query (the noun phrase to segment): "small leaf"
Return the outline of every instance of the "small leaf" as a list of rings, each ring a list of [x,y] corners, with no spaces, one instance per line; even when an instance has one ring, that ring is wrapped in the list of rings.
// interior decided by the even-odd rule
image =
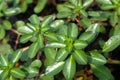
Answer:
[[[68,80],[72,80],[75,74],[76,70],[76,64],[72,56],[70,56],[66,61],[64,65],[63,72],[64,77]]]
[[[44,8],[47,1],[48,0],[38,0],[38,2],[34,9],[34,12],[37,13],[41,12]]]
[[[102,5],[101,8],[103,10],[108,10],[113,9],[117,7],[116,5],[108,4],[104,5]]]
[[[63,8],[62,6],[63,9],[60,11],[65,11],[66,10],[62,10],[66,7],[67,8],[75,9],[73,8],[75,8],[75,6],[69,3],[65,3],[63,6],[62,4]],[[59,12],[60,10],[58,8]],[[70,9],[68,9],[68,10],[69,10]]]
[[[43,19],[41,27],[44,27],[51,23],[53,20],[53,16],[49,15],[49,16],[44,17],[44,19]]]
[[[28,54],[29,58],[34,58],[36,55],[39,49],[39,45],[38,42],[35,42],[31,44],[28,50]]]
[[[8,66],[8,58],[7,60],[6,56],[2,55],[0,55],[0,64],[2,64],[2,66]]]
[[[8,70],[4,70],[0,75],[0,80],[5,80],[9,73]]]
[[[20,38],[20,42],[23,43],[25,43],[30,40],[33,36],[32,34],[25,34],[27,35],[22,35]]]
[[[113,35],[120,35],[120,25],[116,25],[114,28],[114,32]]]
[[[4,29],[9,30],[10,30],[12,26],[10,22],[8,20],[4,20],[3,23]]]
[[[36,31],[37,29],[35,28],[39,26],[36,26],[30,23],[26,23],[27,27],[31,29],[32,31]]]
[[[61,48],[60,50],[59,48],[58,54],[57,52],[55,60],[59,62],[60,61],[66,60],[65,59],[68,55],[69,54],[65,48]]]
[[[28,67],[24,69],[27,71],[27,76],[25,77],[30,78],[34,77],[39,73],[39,69],[37,68],[32,67]]]
[[[56,20],[50,24],[50,27],[53,29],[57,29],[62,25],[64,24],[64,21],[62,20]]]
[[[52,33],[48,32],[49,33],[45,33],[44,35],[47,39],[49,41],[58,41],[56,33]]]
[[[40,68],[42,64],[42,62],[41,61],[36,59],[36,60],[33,61],[30,66],[32,67],[36,67]]]
[[[72,13],[71,11],[62,11],[57,14],[57,18],[64,18],[69,17],[73,14]]]
[[[67,4],[62,5],[64,4],[57,4],[57,10],[58,12],[67,11],[65,12],[71,11],[67,6]],[[70,5],[73,6],[75,5],[68,4],[70,8]]]
[[[50,66],[52,64],[54,64],[55,60],[55,59],[46,58],[44,64],[45,67]]]
[[[38,36],[38,40],[37,41],[39,44],[39,49],[43,48],[44,46],[43,36],[40,34]]]
[[[82,8],[86,9],[87,8],[93,3],[93,0],[85,0],[83,4]],[[78,1],[79,1],[80,0],[78,0]]]
[[[94,75],[96,76],[101,80],[107,80],[105,79],[110,80],[114,80],[114,79],[110,71],[107,67],[103,66],[98,66],[91,64],[91,67]]]
[[[22,49],[17,49],[19,50],[16,50],[14,54],[13,54],[11,58],[11,62],[14,63],[16,62],[21,58],[22,54]]]
[[[89,44],[94,41],[95,37],[96,39],[97,34],[90,31],[88,31],[83,33],[82,33],[79,38],[79,40],[82,40],[87,41],[88,45]]]
[[[5,10],[7,11],[4,11],[4,15],[6,16],[10,16],[18,14],[22,11],[21,10],[19,7],[14,7],[16,8],[9,8]]]
[[[72,23],[71,23],[68,28],[68,36],[71,38],[76,39],[78,35],[78,28],[76,24]]]
[[[47,59],[53,59],[54,61],[56,54],[56,50],[53,48],[44,48],[45,55]]]
[[[75,49],[84,49],[88,44],[86,41],[80,40],[76,40],[73,45]]]
[[[63,68],[64,62],[63,61],[61,62],[55,63],[51,65],[46,68],[45,73],[46,75],[53,76],[60,72]]]
[[[103,0],[105,1],[101,0],[97,0],[99,3],[104,4],[112,4],[111,0]]]
[[[46,47],[55,48],[62,48],[66,47],[66,44],[57,42],[54,42],[46,44]]]
[[[86,28],[90,26],[88,25],[91,25],[91,21],[87,18],[84,18],[80,20],[80,22],[83,26],[84,27]]]
[[[87,28],[86,32],[92,31],[94,33],[99,33],[100,29],[100,27],[98,23],[96,23],[91,25]]]
[[[103,50],[101,51],[105,52],[109,52],[113,50],[119,46],[120,44],[120,35],[117,35],[110,37],[105,43],[103,47]]]
[[[30,16],[29,20],[32,24],[37,25],[41,24],[40,23],[40,20],[38,16],[34,14],[31,16]]]
[[[41,76],[38,80],[54,80],[54,77],[48,76],[46,75]]]
[[[67,34],[68,26],[66,25],[62,25],[58,30],[58,32],[57,33],[63,36],[63,35],[66,36],[67,36],[68,32]]]
[[[20,6],[21,10],[23,13],[27,10],[28,6],[26,1],[22,2],[22,4]]]
[[[104,56],[100,54],[97,50],[92,50],[94,51],[90,51],[91,59],[91,63],[97,65],[103,65],[107,62]]]
[[[28,34],[33,33],[33,30],[31,29],[27,26],[21,26],[23,27],[19,27],[18,30],[20,33],[24,34]]]
[[[25,22],[21,20],[17,21],[16,20],[15,26],[18,30],[19,27],[21,27],[25,25]]]
[[[5,34],[5,30],[2,28],[0,28],[0,40],[4,38]]]
[[[81,50],[75,50],[72,54],[74,59],[76,60],[78,64],[83,64],[81,65],[87,64],[87,60],[88,62],[87,57],[87,56],[85,52]]]
[[[44,26],[46,27],[42,27],[41,30],[41,34],[43,34],[49,30],[50,30],[50,27],[48,26]]]
[[[73,5],[77,6],[78,5],[78,1],[79,1],[79,5],[83,2],[80,0],[69,0],[69,3],[70,1]]]
[[[84,10],[80,10],[80,14],[84,17],[87,17],[88,15],[86,11]]]
[[[12,76],[14,76],[16,78],[21,78],[25,77],[25,73],[19,68],[12,68],[14,69],[10,69],[12,70],[10,71]]]

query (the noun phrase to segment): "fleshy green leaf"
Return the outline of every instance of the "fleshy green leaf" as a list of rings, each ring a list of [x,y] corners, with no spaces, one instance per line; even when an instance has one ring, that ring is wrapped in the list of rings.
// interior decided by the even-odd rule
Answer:
[[[6,56],[2,55],[0,55],[0,64],[2,64],[2,66],[8,66],[8,58],[7,60]]]
[[[29,34],[33,32],[34,31],[27,26],[21,26],[23,27],[19,27],[18,30],[20,33],[25,34]]]
[[[78,64],[84,64],[82,65],[87,64],[87,60],[88,62],[87,57],[87,56],[85,52],[81,50],[75,50],[72,54],[74,59],[76,60]]]
[[[13,68],[10,72],[12,73],[10,74],[16,78],[21,78],[25,77],[25,74],[21,69],[17,68]]]
[[[5,30],[2,28],[0,28],[0,40],[4,38],[5,34]]]
[[[38,80],[54,80],[54,77],[48,76],[46,75],[41,76]]]
[[[66,47],[66,44],[57,42],[54,42],[46,44],[46,47],[55,48],[61,48]]]
[[[6,9],[6,11],[4,13],[5,16],[10,16],[18,14],[22,11],[21,10],[19,7],[14,7],[16,8],[10,8]]]
[[[28,50],[28,54],[29,58],[31,58],[35,57],[39,49],[39,45],[38,42],[35,42],[31,44]]]
[[[31,16],[30,16],[29,20],[32,24],[37,25],[41,24],[40,23],[40,20],[38,16],[34,14]]]
[[[72,15],[72,12],[70,11],[62,11],[57,14],[57,18],[64,18],[68,17]]]
[[[66,25],[62,25],[59,29],[57,33],[61,35],[63,35],[67,36],[68,32],[67,34],[68,26]]]
[[[54,22],[50,24],[50,27],[53,29],[58,29],[62,24],[63,26],[64,22],[63,20],[55,20]]]
[[[69,3],[70,1],[73,5],[77,6],[79,2],[79,5],[81,5],[82,1],[80,0],[69,0]]]
[[[64,65],[63,72],[63,74],[66,79],[67,80],[72,80],[75,74],[76,70],[76,64],[72,56],[70,56],[66,61]]]
[[[111,0],[103,0],[105,1],[101,0],[97,0],[99,3],[104,4],[112,4]]]
[[[120,35],[120,25],[116,25],[114,28],[114,32],[113,35]]]
[[[82,33],[79,38],[79,40],[82,40],[87,41],[88,45],[89,44],[94,41],[95,37],[96,39],[97,34],[90,31],[88,31],[83,33]]]
[[[71,23],[68,28],[68,36],[71,38],[76,39],[78,35],[78,28],[76,24],[72,23]]]
[[[108,4],[104,5],[102,5],[101,8],[103,10],[108,10],[113,9],[117,7],[116,5]]]
[[[5,80],[9,73],[8,70],[4,70],[0,75],[0,79],[3,80]]]
[[[120,35],[117,35],[110,37],[105,43],[103,47],[103,50],[101,51],[105,52],[109,52],[113,50],[119,46],[120,44]]]
[[[88,15],[86,11],[84,10],[80,10],[80,14],[84,17],[87,17]]]
[[[75,49],[84,49],[88,44],[86,41],[80,40],[76,40],[73,45]]]
[[[93,0],[85,0],[83,4],[82,8],[86,9],[88,7],[92,4]],[[78,1],[79,1],[80,0],[78,0]]]
[[[38,40],[37,40],[39,44],[39,47],[40,49],[44,47],[44,44],[43,37],[40,33],[38,36]]]
[[[88,25],[91,25],[91,21],[87,18],[84,18],[80,20],[80,22],[83,26],[84,27],[86,28],[90,26]]]
[[[32,67],[36,67],[40,68],[42,64],[43,63],[39,60],[34,60],[31,64],[30,66]]]
[[[32,67],[28,67],[24,69],[27,71],[27,78],[31,78],[36,76],[39,72],[39,69],[37,68]]]
[[[54,61],[56,54],[56,53],[55,49],[51,48],[44,48],[45,55],[47,59],[53,59]]]
[[[64,64],[63,60],[62,62],[55,63],[51,65],[46,68],[45,73],[46,75],[53,76],[60,72],[63,68]]]
[[[52,64],[54,64],[55,60],[55,59],[46,58],[44,63],[45,67],[50,66]]]
[[[3,23],[3,25],[4,29],[9,30],[10,30],[12,26],[10,22],[8,20],[4,20]]]
[[[114,79],[110,71],[107,67],[103,66],[98,66],[91,64],[91,67],[94,75],[96,76],[101,80],[107,80],[105,79],[110,80],[114,80]]]
[[[47,32],[49,33],[45,33],[44,35],[47,39],[49,41],[58,41],[57,37],[58,36],[54,33]]]
[[[16,50],[14,54],[13,54],[11,58],[11,62],[14,63],[18,61],[22,55],[22,49],[18,49],[20,50]]]
[[[91,25],[87,28],[86,32],[91,31],[94,33],[99,33],[100,29],[100,27],[98,23],[96,23]]]
[[[97,50],[92,50],[94,51],[90,51],[91,59],[91,63],[97,65],[104,65],[106,62],[106,60],[104,56],[100,54]]]
[[[56,55],[56,59],[55,57],[56,61],[63,61],[68,55],[69,54],[65,48],[61,48],[61,50],[60,48],[57,54]]]
[[[20,37],[20,41],[21,43],[25,43],[30,40],[33,36],[32,34],[27,34],[25,35],[24,35]]]
[[[44,27],[51,23],[53,20],[53,16],[49,15],[49,16],[44,17],[44,19],[43,19],[41,27]]]
[[[67,6],[67,4],[62,5],[64,4],[57,4],[57,11],[60,12],[64,11],[68,12],[71,11]],[[71,5],[71,4],[70,3],[70,5]],[[72,4],[72,6],[73,6],[73,5]]]
[[[23,13],[27,10],[28,6],[26,1],[22,2],[22,4],[20,6],[21,10]]]
[[[48,0],[38,0],[38,2],[34,9],[34,12],[37,13],[41,12],[44,8],[47,1]]]
[[[33,31],[36,31],[36,27],[39,27],[37,26],[36,26],[30,23],[26,23],[27,27]]]

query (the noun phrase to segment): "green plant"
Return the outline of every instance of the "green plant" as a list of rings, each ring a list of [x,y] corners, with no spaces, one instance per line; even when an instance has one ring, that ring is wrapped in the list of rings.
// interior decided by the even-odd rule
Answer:
[[[53,80],[59,77],[59,80],[79,80],[77,79],[84,80],[92,80],[96,79],[103,80],[115,80],[116,78],[112,75],[112,71],[109,67],[109,64],[115,64],[120,65],[120,60],[113,60],[109,53],[115,52],[113,51],[120,46],[120,28],[119,17],[120,11],[119,4],[119,0],[70,0],[62,2],[58,4],[55,0],[51,1],[43,0],[0,0],[0,38],[0,47],[2,47],[0,51],[0,79],[3,80],[29,79],[42,80]],[[13,24],[9,21],[10,17],[27,11],[28,3],[35,6],[33,9],[34,13],[26,20],[18,20]],[[7,31],[12,31],[17,34],[16,45],[25,45],[24,47],[20,46],[21,49],[17,48],[13,49],[6,43],[10,41],[6,39]],[[58,11],[58,13],[53,13],[56,15],[47,15],[41,16],[43,8],[50,2],[53,4]],[[7,50],[4,52],[6,46],[9,46]],[[93,77],[92,78],[88,78],[87,74],[88,75]],[[104,40],[104,36],[106,37]]]

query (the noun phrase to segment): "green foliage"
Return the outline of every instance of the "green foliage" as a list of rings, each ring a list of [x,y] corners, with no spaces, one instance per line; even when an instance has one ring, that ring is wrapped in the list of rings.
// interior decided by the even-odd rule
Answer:
[[[120,21],[119,17],[120,13],[120,0],[66,0],[58,4],[55,0],[50,1],[46,0],[0,0],[0,80],[7,80],[26,79],[47,80],[53,80],[57,78],[55,77],[60,77],[60,80],[64,79],[69,80],[74,80],[78,70],[87,72],[86,73],[79,74],[81,79],[81,76],[90,75],[87,73],[88,67],[90,65],[90,69],[94,76],[101,80],[114,80],[114,76],[111,74],[111,70],[107,67],[109,62],[108,63],[109,58],[109,54],[117,48],[120,44]],[[5,41],[8,33],[12,31],[17,35],[17,40],[15,41],[15,45],[14,51],[9,44],[6,43],[11,40]],[[17,16],[28,13],[28,8],[32,5],[34,14],[30,13],[31,16],[27,19],[23,20],[11,21],[11,17],[15,17],[17,20]],[[45,13],[44,10],[48,4],[52,4],[58,10],[53,15],[49,15],[49,9]],[[17,45],[25,45],[25,49],[21,46],[15,46]],[[106,39],[103,39],[105,35]],[[19,47],[24,49],[18,49]],[[88,78],[84,80],[89,80]]]

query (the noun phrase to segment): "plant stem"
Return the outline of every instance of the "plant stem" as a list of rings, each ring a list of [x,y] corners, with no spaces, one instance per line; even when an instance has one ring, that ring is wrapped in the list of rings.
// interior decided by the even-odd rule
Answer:
[[[108,59],[107,62],[109,64],[116,64],[120,65],[120,61],[118,60]]]

